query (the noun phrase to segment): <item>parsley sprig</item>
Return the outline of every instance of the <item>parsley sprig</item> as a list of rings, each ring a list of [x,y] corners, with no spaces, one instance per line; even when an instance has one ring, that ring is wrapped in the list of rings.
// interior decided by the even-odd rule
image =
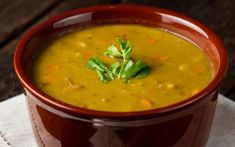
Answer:
[[[123,80],[128,81],[132,78],[143,78],[149,75],[150,71],[150,67],[145,64],[141,59],[135,62],[132,58],[131,59],[133,47],[128,39],[124,40],[120,37],[118,37],[117,40],[119,45],[119,49],[113,44],[111,45],[105,50],[104,55],[114,58],[122,58],[122,62],[116,62],[114,63],[109,67],[102,62],[99,58],[95,57],[96,58],[91,58],[88,60],[87,67],[88,68],[96,71],[100,80],[105,83],[110,81],[116,78],[119,79],[125,79]]]

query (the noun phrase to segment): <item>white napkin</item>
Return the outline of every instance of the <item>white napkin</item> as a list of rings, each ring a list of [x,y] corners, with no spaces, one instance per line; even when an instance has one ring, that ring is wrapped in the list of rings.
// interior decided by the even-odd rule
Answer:
[[[27,111],[25,99],[23,94],[22,94],[15,97],[0,103],[0,147],[36,147],[35,139],[34,139],[30,123],[29,117]],[[214,120],[210,137],[206,147],[235,147],[235,102],[232,101],[221,95],[219,95],[219,99]]]
[[[26,104],[25,98],[26,97],[22,94],[15,97],[0,103],[0,147],[37,147],[33,134],[31,126]]]

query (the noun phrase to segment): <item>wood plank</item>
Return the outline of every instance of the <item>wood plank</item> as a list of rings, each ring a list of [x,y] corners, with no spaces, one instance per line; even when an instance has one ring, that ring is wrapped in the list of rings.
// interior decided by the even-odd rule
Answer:
[[[0,46],[2,46],[8,42],[8,40],[20,33],[26,26],[28,24],[36,18],[40,16],[41,14],[54,5],[58,3],[59,0],[17,0],[9,1],[5,0],[3,1],[1,0],[1,7],[0,20]]]
[[[0,93],[1,93],[0,97],[0,101],[7,99],[9,97],[11,97],[23,92],[23,91],[18,81],[14,72],[13,65],[13,55],[14,49],[18,40],[18,38],[10,43],[1,50],[0,51],[0,71]]]
[[[3,0],[1,0],[0,3],[0,10],[3,11],[5,10],[3,9],[6,9],[11,3],[11,1]]]
[[[221,90],[225,95],[234,100],[235,100],[235,29],[234,31],[235,25],[235,19],[234,19],[227,25],[227,29],[225,30],[224,31],[224,35],[222,36],[222,40],[223,40],[226,47],[228,49],[229,63],[227,74],[221,86]]]
[[[13,40],[5,46],[0,51],[0,93],[1,93],[0,97],[0,101],[2,101],[6,99],[21,93],[23,92],[23,90],[21,86],[16,77],[13,66],[13,56],[16,45],[18,43],[20,36],[19,36]],[[36,22],[36,24],[51,16],[67,10],[71,8],[69,3],[65,1],[65,2],[60,3],[59,5],[47,13],[48,14],[41,19]]]

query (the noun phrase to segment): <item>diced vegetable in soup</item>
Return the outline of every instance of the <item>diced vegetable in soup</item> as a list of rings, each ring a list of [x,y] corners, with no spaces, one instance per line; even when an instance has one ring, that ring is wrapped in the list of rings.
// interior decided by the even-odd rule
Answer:
[[[34,61],[30,69],[32,79],[39,89],[51,96],[59,100],[69,104],[84,108],[105,111],[125,112],[132,111],[138,111],[158,108],[170,105],[184,100],[196,94],[208,85],[213,77],[213,70],[210,62],[208,58],[202,50],[191,42],[169,32],[159,29],[136,25],[128,25],[120,24],[118,25],[109,25],[92,27],[69,33],[53,41],[40,52]],[[127,43],[126,49],[119,43]],[[115,64],[118,64],[114,71]],[[111,50],[111,54],[106,52]],[[127,66],[126,62],[131,62]],[[126,51],[131,47],[130,51]]]

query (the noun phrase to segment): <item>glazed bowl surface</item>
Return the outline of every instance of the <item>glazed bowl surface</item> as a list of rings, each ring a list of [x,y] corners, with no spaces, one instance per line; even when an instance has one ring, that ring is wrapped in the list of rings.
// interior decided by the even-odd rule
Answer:
[[[104,6],[95,6],[66,12],[50,18],[29,30],[21,39],[17,46],[14,56],[14,66],[18,78],[25,90],[29,113],[31,120],[35,137],[39,146],[56,146],[71,147],[75,146],[88,147],[154,147],[158,146],[165,147],[171,146],[182,147],[202,147],[206,144],[210,131],[216,105],[218,94],[218,87],[225,74],[227,67],[227,54],[221,42],[213,32],[203,25],[192,19],[172,11],[168,10],[149,7],[132,5],[106,5]],[[91,26],[106,24],[135,24],[164,29],[179,35],[191,41],[204,50],[210,59],[214,69],[214,78],[208,86],[197,94],[181,102],[168,106],[151,110],[132,112],[107,112],[91,110],[76,107],[62,102],[54,98],[49,96],[37,88],[37,87],[30,79],[27,68],[43,46],[57,37],[65,34],[75,29],[79,29]]]

